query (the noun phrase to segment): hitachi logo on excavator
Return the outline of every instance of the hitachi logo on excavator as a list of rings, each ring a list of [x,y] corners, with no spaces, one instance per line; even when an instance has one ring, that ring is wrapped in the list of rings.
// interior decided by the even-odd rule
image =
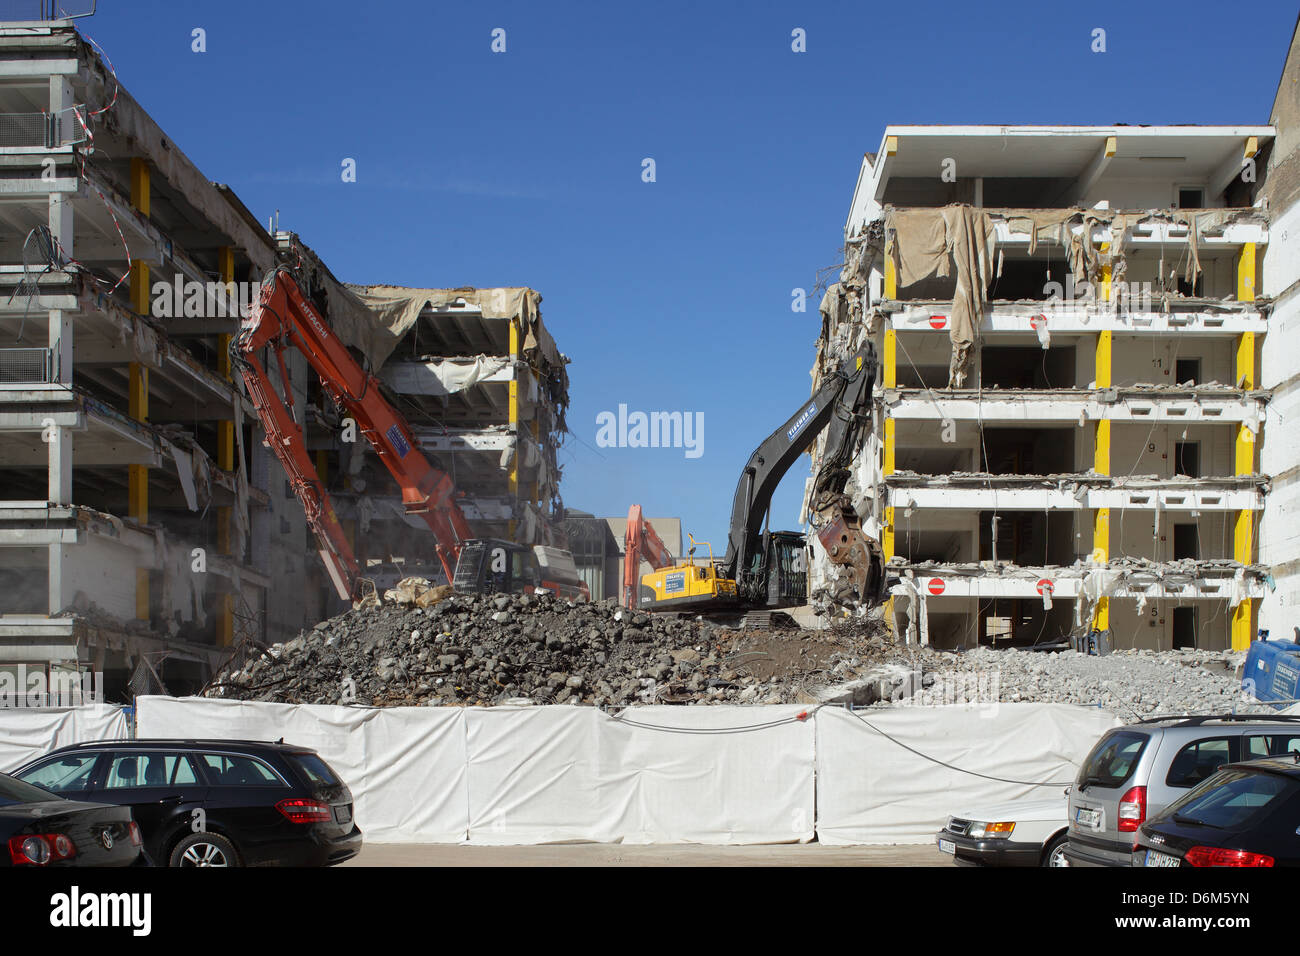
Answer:
[[[805,427],[817,411],[817,406],[816,402],[812,402],[803,412],[796,421],[787,431],[787,440],[793,440],[796,435]]]
[[[314,310],[308,306],[304,305],[303,311],[321,338],[326,340],[330,337],[329,332]]]

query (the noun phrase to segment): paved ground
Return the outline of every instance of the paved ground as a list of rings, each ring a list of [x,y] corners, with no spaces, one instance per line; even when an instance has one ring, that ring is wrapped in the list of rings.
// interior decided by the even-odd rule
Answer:
[[[579,844],[495,847],[436,844],[367,844],[358,856],[343,866],[468,866],[836,866],[951,866],[951,858],[940,853],[933,845],[849,847],[829,847],[818,844],[746,846]]]

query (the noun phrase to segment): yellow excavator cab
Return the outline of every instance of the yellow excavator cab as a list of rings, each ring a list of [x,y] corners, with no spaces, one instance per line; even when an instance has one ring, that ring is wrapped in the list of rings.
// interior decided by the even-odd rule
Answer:
[[[694,557],[695,551],[698,546],[692,536],[688,534],[692,546],[689,550],[687,561],[646,574],[640,579],[643,587],[651,589],[655,597],[644,605],[653,609],[670,608],[676,605],[715,603],[725,605],[734,602],[737,596],[736,582],[718,574],[710,543],[704,542],[709,552],[708,563],[697,564]]]

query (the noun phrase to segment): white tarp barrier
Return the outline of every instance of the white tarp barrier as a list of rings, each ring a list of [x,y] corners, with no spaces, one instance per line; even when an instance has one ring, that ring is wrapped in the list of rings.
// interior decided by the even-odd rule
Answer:
[[[86,705],[66,708],[0,708],[0,771],[9,771],[56,748],[82,742],[105,739],[124,739],[129,735],[123,708],[106,705]]]
[[[802,707],[634,708],[618,721],[595,709],[570,707],[428,708],[376,708],[287,705],[188,698],[144,697],[136,703],[139,736],[280,739],[314,748],[336,769],[354,793],[357,823],[371,842],[457,842],[515,844],[572,841],[625,842],[773,843],[811,840],[814,832],[814,727],[793,719]]]
[[[808,841],[814,836],[814,728],[793,718],[806,709],[798,706],[689,708],[662,706],[630,708],[617,719],[589,708],[543,707],[472,709],[467,712],[471,843],[506,844],[570,841],[733,844]]]
[[[565,706],[474,708],[369,708],[146,697],[136,703],[139,736],[283,739],[314,748],[341,774],[354,793],[357,821],[370,842],[455,842],[517,844],[580,841],[644,843],[780,843],[818,839],[828,844],[929,842],[950,813],[995,802],[1059,794],[1099,735],[1121,721],[1098,708],[1051,704],[986,704],[848,711],[826,706],[800,722],[800,706],[636,707],[614,718],[597,710]],[[864,720],[932,759],[921,758],[870,728]],[[1007,783],[972,775],[964,770],[1024,783]]]
[[[196,737],[286,741],[316,750],[346,782],[353,794],[357,824],[370,842],[463,842],[467,831],[466,762],[463,708],[382,708],[299,705],[150,696],[137,699],[137,733],[139,737]]]
[[[1045,798],[1060,794],[1074,778],[1077,767],[1103,732],[1122,723],[1113,715],[1096,707],[1034,703],[979,704],[850,711],[826,708],[817,713],[818,840],[828,845],[922,843],[931,841],[950,814],[1020,798]],[[1016,781],[1055,783],[1051,788],[1001,782],[954,770],[911,752],[874,730],[872,726],[915,750],[963,770]]]

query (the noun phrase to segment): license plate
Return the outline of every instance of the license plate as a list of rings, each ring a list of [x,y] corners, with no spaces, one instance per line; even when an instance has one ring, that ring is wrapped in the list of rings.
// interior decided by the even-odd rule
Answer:
[[[335,807],[335,814],[336,822],[343,824],[350,822],[352,814],[351,806]]]
[[[1151,850],[1147,850],[1144,866],[1149,867],[1177,867],[1181,866],[1181,862],[1180,858],[1167,854]]]
[[[955,855],[955,845],[953,842],[942,839],[938,841],[938,846],[941,852]]]
[[[1076,809],[1075,821],[1080,827],[1092,830],[1099,830],[1101,827],[1102,813],[1100,809],[1092,809],[1080,807]]]

